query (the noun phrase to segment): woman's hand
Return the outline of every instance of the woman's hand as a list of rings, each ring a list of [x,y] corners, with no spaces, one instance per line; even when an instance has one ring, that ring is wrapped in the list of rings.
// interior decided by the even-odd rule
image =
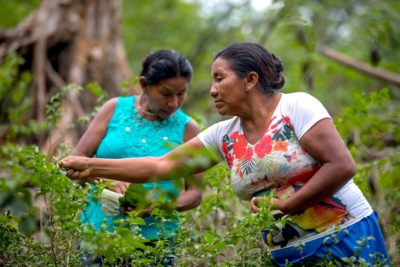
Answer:
[[[272,198],[270,201],[270,198],[266,197],[253,197],[250,202],[251,207],[251,211],[256,213],[260,211],[261,210],[258,205],[260,201],[265,201],[267,206],[268,206],[272,209],[270,210],[279,210],[286,214],[285,209],[285,204],[283,200],[276,198]]]
[[[105,183],[105,188],[114,192],[124,195],[131,183],[119,181],[103,178],[93,178],[91,177],[84,180],[89,181],[100,181]]]
[[[136,207],[129,207],[125,208],[121,207],[121,211],[124,213],[128,214],[130,212],[137,210],[135,214],[135,216],[141,217],[143,218],[151,215],[153,209],[149,204],[149,206],[145,208],[141,208],[139,212]]]
[[[66,175],[70,178],[75,180],[79,180],[90,176],[89,164],[88,163],[89,158],[85,157],[77,156],[69,156],[57,162],[57,166],[66,170],[67,171]]]
[[[115,192],[122,194],[126,193],[125,192],[128,188],[130,184],[131,183],[118,181],[110,180],[109,180],[110,182],[109,187],[110,187],[109,189]]]

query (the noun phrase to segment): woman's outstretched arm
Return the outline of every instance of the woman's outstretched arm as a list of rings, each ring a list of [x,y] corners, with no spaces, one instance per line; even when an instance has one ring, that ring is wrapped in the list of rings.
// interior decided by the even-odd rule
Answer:
[[[189,175],[204,171],[219,162],[211,152],[207,151],[205,147],[196,136],[188,142],[183,144],[162,157],[149,157],[135,158],[115,159],[91,158],[76,156],[69,156],[59,161],[58,166],[67,170],[67,176],[74,180],[84,179],[88,177],[101,177],[134,183],[141,183],[181,177],[187,175]]]

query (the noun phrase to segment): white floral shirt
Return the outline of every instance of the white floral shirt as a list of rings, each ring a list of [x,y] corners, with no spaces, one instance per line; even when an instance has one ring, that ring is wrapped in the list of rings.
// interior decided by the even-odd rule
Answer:
[[[254,144],[248,142],[243,132],[240,119],[236,117],[213,125],[197,136],[206,147],[216,146],[226,161],[231,171],[231,182],[234,190],[238,197],[245,200],[249,200],[254,196],[260,194],[272,180],[276,186],[275,196],[284,199],[296,192],[319,170],[320,164],[306,151],[302,147],[299,141],[304,134],[317,122],[326,118],[330,119],[330,115],[319,101],[307,93],[300,93],[283,94],[267,128],[262,138]],[[372,209],[359,189],[351,180],[335,194],[321,202],[306,209],[291,215],[291,220],[287,227],[291,227],[290,235],[271,231],[269,235],[277,234],[276,240],[270,235],[268,243],[271,247],[285,245],[291,241],[322,233],[331,227],[357,220],[372,213]]]

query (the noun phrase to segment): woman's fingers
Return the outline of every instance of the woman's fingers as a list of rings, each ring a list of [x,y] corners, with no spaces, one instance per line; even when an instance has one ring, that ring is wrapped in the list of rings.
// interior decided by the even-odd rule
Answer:
[[[63,158],[63,159],[58,161],[57,163],[57,167],[61,169],[66,169],[70,168],[68,166],[68,158],[70,157],[65,157],[67,158]]]
[[[57,165],[59,168],[70,169],[79,170],[83,170],[87,169],[87,165],[85,161],[87,159],[86,157],[74,156],[69,156],[61,160],[57,163]]]
[[[71,179],[76,180],[80,180],[81,178],[81,172],[79,171],[77,171],[73,169],[68,169],[67,174],[66,173],[67,177],[69,177]]]
[[[256,213],[260,211],[260,208],[258,206],[259,201],[263,198],[261,197],[253,197],[250,202],[251,207],[251,211]]]
[[[124,194],[125,192],[128,188],[130,184],[131,183],[122,182],[116,181],[118,182],[113,182],[112,184],[114,187],[114,191],[118,193]]]
[[[76,171],[73,169],[69,169],[66,171],[66,175],[69,177],[73,176]]]
[[[76,180],[86,178],[90,176],[90,172],[88,168],[88,166],[86,162],[86,157],[73,156],[69,156],[57,162],[57,167],[66,170],[66,175],[70,178]]]
[[[284,211],[284,201],[280,200],[281,199],[275,198],[270,199],[267,197],[253,197],[250,202],[252,212],[258,212],[261,210],[259,206],[260,206],[259,203],[261,201],[265,201],[265,205],[266,205],[272,210],[279,210]]]

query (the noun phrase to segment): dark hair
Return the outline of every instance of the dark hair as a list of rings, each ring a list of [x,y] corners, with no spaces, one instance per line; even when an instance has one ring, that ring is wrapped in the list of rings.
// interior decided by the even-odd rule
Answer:
[[[270,53],[261,45],[254,43],[234,43],[219,51],[214,57],[214,61],[218,58],[226,59],[229,62],[232,69],[238,76],[242,78],[246,77],[249,72],[253,71],[257,73],[259,77],[259,82],[262,88],[266,92],[270,92],[281,89],[285,82],[285,80],[281,72],[284,70],[283,65],[279,58],[277,58],[274,54]]]
[[[187,58],[182,55],[178,52],[174,50],[158,50],[158,51],[148,54],[145,58],[142,63],[142,69],[139,76],[144,76],[147,84],[152,85],[156,84],[163,80],[176,77],[183,77],[190,81],[192,77],[192,67],[190,63]]]

